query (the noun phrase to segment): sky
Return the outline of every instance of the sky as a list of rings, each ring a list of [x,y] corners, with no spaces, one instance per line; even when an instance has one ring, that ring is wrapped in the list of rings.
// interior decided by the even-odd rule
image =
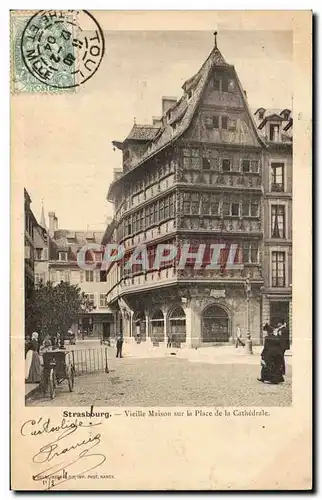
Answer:
[[[152,117],[161,115],[161,96],[181,96],[183,83],[198,71],[212,49],[214,37],[211,31],[104,31],[106,47],[106,53],[96,74],[74,93],[67,94],[15,96],[15,130],[13,147],[17,153],[13,157],[22,169],[26,188],[32,198],[32,210],[39,221],[43,202],[48,225],[48,211],[55,211],[59,228],[82,230],[90,229],[104,231],[106,227],[106,218],[113,215],[113,206],[105,200],[108,187],[113,178],[113,169],[121,166],[122,156],[119,150],[113,151],[112,141],[124,139],[132,127],[135,119],[138,124],[151,123]],[[244,88],[251,108],[292,108],[292,31],[235,31],[225,30],[218,33],[218,47],[227,62],[234,65]]]

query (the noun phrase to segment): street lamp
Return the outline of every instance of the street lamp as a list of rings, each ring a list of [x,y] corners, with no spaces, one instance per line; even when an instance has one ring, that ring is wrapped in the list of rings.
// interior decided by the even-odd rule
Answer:
[[[248,276],[245,280],[245,284],[246,304],[246,321],[247,325],[246,334],[246,354],[253,354],[252,345],[252,341],[250,331],[250,311],[249,309],[251,289],[251,284],[249,279]]]

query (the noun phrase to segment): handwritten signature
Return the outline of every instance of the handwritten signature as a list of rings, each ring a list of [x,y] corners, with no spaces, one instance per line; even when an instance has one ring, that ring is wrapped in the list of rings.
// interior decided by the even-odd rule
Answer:
[[[85,423],[76,419],[71,422],[64,418],[61,421],[58,425],[53,425],[50,418],[44,419],[41,417],[36,420],[28,420],[22,424],[20,431],[23,436],[41,436],[46,435],[55,436],[55,439],[43,445],[32,458],[33,463],[38,464],[46,464],[50,465],[33,476],[33,480],[42,482],[48,490],[60,484],[76,477],[82,477],[86,473],[102,465],[106,460],[106,455],[92,451],[101,443],[101,434],[91,429],[102,424],[102,422],[93,422]],[[79,439],[80,431],[87,428],[87,438]],[[76,432],[75,438],[72,442],[66,443],[66,437],[70,436]],[[67,457],[67,462],[59,460]],[[58,459],[60,463],[56,463]]]

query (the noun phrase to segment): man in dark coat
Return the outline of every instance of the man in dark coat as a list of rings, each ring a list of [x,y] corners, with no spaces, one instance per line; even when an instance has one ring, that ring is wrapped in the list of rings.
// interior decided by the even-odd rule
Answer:
[[[285,356],[285,351],[290,349],[289,329],[287,328],[286,323],[285,321],[281,320],[278,324],[278,332],[280,336],[281,340],[281,343],[283,351],[283,376],[285,373],[285,361],[284,354]]]
[[[123,333],[120,331],[116,338],[116,346],[117,350],[116,357],[120,357],[120,358],[124,357],[122,355],[123,337]]]

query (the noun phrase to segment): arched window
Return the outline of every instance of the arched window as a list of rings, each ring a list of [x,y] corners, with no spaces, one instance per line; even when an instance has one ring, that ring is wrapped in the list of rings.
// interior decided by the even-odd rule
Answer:
[[[229,342],[229,321],[228,316],[225,310],[221,307],[217,305],[208,306],[203,312],[202,317],[202,342],[210,343],[217,342]]]
[[[146,322],[145,313],[142,311],[136,311],[133,317],[133,335],[135,338],[137,342],[147,341],[146,340]]]
[[[180,344],[186,342],[186,318],[184,310],[180,307],[175,307],[172,311],[169,316],[169,327],[171,342],[175,347],[180,347]]]
[[[162,322],[164,321],[164,317],[163,312],[159,309],[155,311],[154,311],[153,315],[152,313],[151,321],[155,321],[162,320]]]
[[[162,310],[158,309],[152,313],[152,314],[150,322],[151,322],[151,337],[153,342],[155,343],[164,342],[164,316]]]

